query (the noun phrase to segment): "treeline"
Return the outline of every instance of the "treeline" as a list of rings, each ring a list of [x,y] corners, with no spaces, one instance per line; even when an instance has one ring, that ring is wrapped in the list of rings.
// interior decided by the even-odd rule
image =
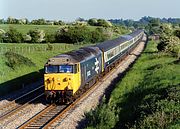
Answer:
[[[0,19],[0,24],[25,24],[40,25],[66,25],[64,24],[66,23],[61,20],[46,20],[42,18],[38,19],[31,20],[31,21],[26,18],[19,19],[11,17],[6,18],[8,19]]]
[[[109,20],[111,23],[116,24],[123,25],[129,27],[136,27],[134,28],[140,27],[144,28],[146,26],[151,22],[153,21],[157,21],[161,23],[170,23],[176,25],[180,25],[180,18],[164,18],[160,19],[162,18],[157,18],[146,16],[144,18],[143,16],[140,20],[136,21],[135,21],[131,19],[124,20],[122,19],[113,19]]]
[[[47,20],[43,18],[31,20],[31,21],[26,18],[19,19],[11,17],[6,18],[8,19],[0,19],[0,24],[22,24],[26,25],[24,24],[33,25],[73,25],[78,24],[82,25],[82,24],[86,25],[88,24],[92,26],[99,26],[108,27],[112,26],[111,22],[108,21],[103,19],[99,19],[93,18],[88,20],[82,19],[84,18],[79,18],[77,19],[73,22],[67,23],[61,20]]]

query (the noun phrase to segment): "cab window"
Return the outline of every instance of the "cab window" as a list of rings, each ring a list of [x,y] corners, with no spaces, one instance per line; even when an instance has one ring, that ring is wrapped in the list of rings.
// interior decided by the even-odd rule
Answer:
[[[46,66],[45,69],[45,73],[58,73],[59,69],[58,71],[58,66],[50,65],[48,66]]]
[[[45,73],[77,73],[77,65],[48,65],[50,66],[46,66],[45,69]]]
[[[59,68],[59,72],[62,73],[73,73],[73,65],[60,65]]]

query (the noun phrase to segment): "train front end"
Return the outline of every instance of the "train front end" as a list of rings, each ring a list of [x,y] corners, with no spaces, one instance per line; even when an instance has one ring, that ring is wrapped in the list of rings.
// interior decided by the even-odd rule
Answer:
[[[75,92],[79,89],[81,80],[80,79],[80,67],[78,62],[72,60],[70,56],[66,55],[61,55],[49,59],[45,66],[44,82],[46,99],[48,102],[52,103],[56,102],[65,103],[73,101],[73,96]]]

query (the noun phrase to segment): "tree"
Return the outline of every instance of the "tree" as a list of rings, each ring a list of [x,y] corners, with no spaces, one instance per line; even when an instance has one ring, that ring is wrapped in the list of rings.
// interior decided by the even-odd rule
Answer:
[[[55,42],[55,34],[46,34],[45,37],[45,42],[47,43],[51,43]]]
[[[58,25],[65,25],[65,23],[61,20],[59,20],[58,23]]]
[[[34,29],[36,30],[30,30],[28,33],[28,34],[31,38],[31,43],[40,43],[45,40],[45,32],[44,31],[39,29]]]
[[[12,17],[8,17],[7,22],[7,24],[13,24],[14,18]]]
[[[97,24],[97,19],[93,18],[88,20],[88,24],[92,26],[96,26]]]
[[[129,20],[125,20],[124,22],[127,27],[132,27],[134,23],[134,21],[130,19]]]
[[[32,19],[31,24],[40,25],[46,25],[47,23],[45,19],[41,18],[42,19],[33,20]]]
[[[85,19],[80,17],[75,20],[77,21],[81,21],[79,22],[85,21]]]
[[[28,24],[29,22],[27,18],[22,18],[24,19],[19,19],[18,22],[20,24]]]
[[[171,53],[175,56],[179,58],[180,58],[180,39],[178,37],[174,36],[169,36],[165,34],[162,34],[160,38],[160,42],[157,46],[157,48],[159,51],[163,51],[167,53]]]
[[[8,17],[7,22],[7,24],[19,24],[19,20],[15,18],[11,17]]]
[[[101,42],[107,39],[107,36],[103,33],[104,32],[98,29],[95,30],[91,32],[91,37],[90,42],[94,43],[99,42]]]
[[[160,25],[160,19],[158,18],[152,18],[149,22],[149,24],[153,27],[161,26]]]
[[[174,32],[174,35],[180,38],[180,29],[176,29]]]
[[[76,26],[68,27],[66,27],[59,29],[57,33],[56,34],[56,41],[59,42],[74,43],[76,43],[85,41],[89,41],[90,33],[89,29],[85,26],[81,26],[77,25]]]
[[[2,29],[0,29],[0,43],[4,42],[3,41],[3,37],[4,38],[6,32]]]
[[[160,30],[160,34],[164,34],[168,36],[171,36],[173,32],[173,29],[171,24],[163,23],[165,24],[161,24],[160,28],[159,26]]]
[[[23,40],[23,35],[14,28],[12,27],[11,26],[5,35],[4,40],[6,43],[21,43],[25,40]]]
[[[0,19],[0,24],[4,24],[5,22],[5,20],[4,19]]]
[[[97,26],[109,27],[113,25],[110,23],[110,22],[103,19],[98,19],[97,22]]]

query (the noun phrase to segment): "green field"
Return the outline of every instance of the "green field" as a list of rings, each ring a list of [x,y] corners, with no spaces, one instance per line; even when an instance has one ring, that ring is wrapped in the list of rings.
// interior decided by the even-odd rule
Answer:
[[[94,110],[86,114],[88,126],[88,129],[94,128],[98,128],[102,129],[111,128],[120,129],[118,128],[127,129],[125,128],[143,129],[147,128],[152,129],[160,129],[165,128],[172,129],[176,129],[180,128],[180,75],[180,67],[179,63],[176,58],[173,57],[164,53],[158,53],[156,47],[157,43],[153,42],[149,42],[146,49],[133,67],[127,72],[125,76],[114,88],[109,98],[104,99],[104,103],[100,105]]]
[[[63,27],[59,25],[25,25],[11,24],[0,24],[0,29],[2,29],[6,31],[10,28],[8,27],[12,27],[16,29],[23,34],[27,34],[29,31],[30,30],[39,29],[43,30],[47,33],[51,34],[55,32],[58,28]]]

